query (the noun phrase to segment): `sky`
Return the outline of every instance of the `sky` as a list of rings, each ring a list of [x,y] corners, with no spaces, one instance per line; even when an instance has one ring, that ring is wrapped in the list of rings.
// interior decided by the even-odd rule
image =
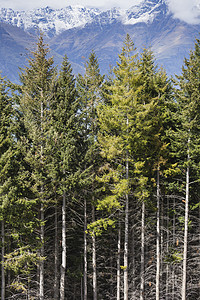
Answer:
[[[113,7],[119,7],[125,9],[127,9],[136,4],[138,4],[144,0],[99,0],[41,0],[0,0],[0,8],[11,8],[15,10],[23,10],[32,9],[49,6],[53,8],[61,8],[65,7],[69,5],[80,5],[92,7],[97,7],[103,9],[107,9]],[[175,17],[176,17],[189,23],[194,24],[200,23],[200,0],[165,0],[168,2],[170,10],[174,13]]]

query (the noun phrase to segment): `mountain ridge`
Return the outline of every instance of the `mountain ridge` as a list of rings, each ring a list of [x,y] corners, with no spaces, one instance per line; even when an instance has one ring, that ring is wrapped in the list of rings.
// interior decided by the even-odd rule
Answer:
[[[189,55],[189,51],[193,48],[195,40],[198,36],[200,31],[200,24],[192,25],[173,17],[165,1],[161,0],[147,0],[126,10],[122,10],[118,8],[102,11],[96,8],[85,8],[81,6],[70,7],[58,10],[54,10],[49,7],[39,9],[31,12],[31,17],[27,24],[24,20],[30,16],[30,10],[25,16],[10,9],[0,9],[0,69],[3,75],[14,81],[18,81],[18,67],[22,67],[26,64],[26,60],[28,53],[27,49],[32,50],[34,44],[37,40],[37,35],[41,29],[45,34],[45,38],[50,47],[56,65],[60,66],[63,56],[67,55],[72,65],[75,74],[84,71],[84,63],[93,49],[96,53],[102,73],[108,73],[111,67],[115,65],[122,48],[125,37],[128,32],[139,52],[145,47],[151,47],[158,65],[164,67],[169,75],[179,74],[183,63],[184,57]],[[57,14],[55,19],[52,20],[54,14]]]
[[[133,6],[128,9],[113,8],[105,11],[97,8],[88,8],[79,5],[69,6],[62,9],[53,9],[48,6],[44,8],[40,8],[35,10],[20,11],[2,8],[0,10],[0,22],[6,23],[20,28],[27,32],[34,34],[41,30],[50,38],[63,32],[63,31],[75,28],[83,27],[88,24],[95,22],[111,24],[116,21],[120,21],[125,25],[133,25],[139,22],[152,22],[157,14],[161,11],[160,7],[165,10],[167,6],[163,0],[147,0],[138,5]]]

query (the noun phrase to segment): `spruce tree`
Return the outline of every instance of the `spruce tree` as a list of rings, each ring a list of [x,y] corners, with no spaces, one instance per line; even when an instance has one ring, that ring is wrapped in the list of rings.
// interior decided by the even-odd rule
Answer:
[[[6,224],[8,220],[7,215],[9,204],[13,197],[12,191],[14,187],[12,187],[12,180],[11,178],[13,170],[12,168],[13,152],[13,143],[14,143],[12,135],[12,122],[13,109],[12,106],[12,99],[8,95],[6,91],[6,83],[4,79],[0,76],[0,112],[1,110],[0,119],[0,209],[1,231],[1,299],[5,300],[6,294],[5,268],[5,244],[5,232]]]
[[[124,236],[124,264],[123,268],[124,272],[124,300],[128,300],[128,246],[129,224],[129,198],[131,177],[130,176],[130,166],[132,166],[132,158],[130,150],[130,143],[129,136],[134,116],[134,103],[135,83],[137,76],[137,66],[136,55],[133,53],[135,49],[132,41],[129,35],[127,35],[122,52],[119,56],[119,61],[116,68],[113,70],[115,76],[111,85],[106,89],[109,91],[108,100],[106,105],[99,105],[98,110],[100,131],[98,135],[98,141],[102,157],[108,162],[101,168],[102,174],[100,180],[105,186],[105,190],[109,193],[99,202],[98,209],[105,209],[111,212],[119,209],[124,204],[125,221]]]
[[[36,50],[31,52],[31,56],[28,61],[28,66],[23,69],[20,75],[21,85],[20,110],[22,111],[26,134],[22,140],[22,145],[24,152],[25,160],[29,166],[30,170],[30,178],[32,181],[32,190],[34,197],[38,202],[38,217],[41,221],[40,232],[40,237],[39,235],[41,245],[40,249],[39,276],[39,294],[38,296],[40,300],[44,300],[44,247],[45,209],[47,202],[50,197],[50,193],[48,188],[47,171],[47,164],[48,158],[46,154],[47,152],[48,140],[50,124],[50,104],[52,97],[52,89],[54,82],[54,74],[53,59],[48,57],[49,51],[47,45],[45,45],[42,33],[39,37]]]
[[[96,192],[97,188],[97,184],[95,178],[98,169],[99,161],[99,154],[98,149],[96,145],[96,141],[98,129],[98,124],[97,113],[96,109],[98,104],[101,100],[101,91],[104,78],[100,73],[98,61],[96,55],[93,50],[85,64],[85,73],[83,76],[79,74],[77,81],[77,88],[79,96],[81,116],[82,121],[82,135],[84,140],[83,145],[83,151],[84,155],[82,163],[83,167],[86,171],[85,173],[89,180],[85,180],[84,207],[84,216],[85,214],[84,223],[84,233],[87,225],[86,211],[89,203],[92,208],[92,222],[96,221],[95,220],[95,206],[97,202],[97,194]],[[97,300],[97,296],[98,292],[97,284],[96,241],[95,235],[93,232],[92,237],[92,262],[93,284],[92,282],[93,290],[93,299]],[[87,299],[87,253],[87,238],[85,233],[84,235],[84,242],[85,248],[84,257],[84,264],[85,268],[84,275],[84,299]],[[86,200],[90,198],[90,202]]]
[[[160,295],[159,286],[160,288],[160,275],[161,257],[160,242],[161,238],[160,227],[160,210],[161,188],[160,175],[166,164],[168,154],[166,133],[169,126],[170,113],[169,108],[172,98],[171,96],[172,92],[171,85],[167,77],[165,72],[161,70],[157,70],[152,52],[149,50],[145,49],[143,50],[139,64],[139,74],[137,94],[137,104],[136,131],[133,131],[133,135],[137,137],[135,140],[133,137],[134,144],[133,146],[137,148],[137,152],[135,154],[139,168],[139,180],[136,191],[136,195],[142,202],[142,215],[144,215],[144,207],[146,201],[147,205],[151,205],[151,196],[153,189],[152,181],[156,182],[157,189],[156,194],[157,209],[156,226],[156,255],[157,259],[156,268],[156,299],[159,299]],[[140,300],[145,296],[144,290],[144,249],[142,250],[143,255],[143,259],[141,255],[141,267],[142,279],[141,283]],[[144,232],[141,237],[143,246],[144,246]],[[144,220],[144,216],[141,219]]]
[[[79,130],[77,94],[75,86],[75,79],[72,73],[72,69],[67,57],[65,55],[54,89],[54,95],[52,100],[50,109],[51,119],[51,130],[49,148],[49,155],[51,155],[51,159],[48,165],[49,171],[49,176],[52,182],[53,190],[56,190],[56,203],[59,204],[59,198],[62,197],[62,257],[60,281],[60,299],[65,299],[65,281],[67,267],[66,266],[66,260],[68,256],[66,251],[67,247],[66,240],[67,242],[66,231],[66,204],[71,202],[75,194],[74,190],[77,183],[78,173],[78,152],[80,151],[78,147],[79,141]]]
[[[181,126],[179,126],[174,144],[176,148],[176,154],[178,161],[179,168],[185,172],[185,201],[184,231],[183,252],[182,290],[181,293],[182,297],[182,300],[184,300],[191,296],[197,297],[198,292],[192,284],[187,288],[187,284],[189,276],[188,259],[191,261],[195,261],[195,259],[190,251],[189,235],[190,209],[192,206],[197,209],[199,203],[198,197],[196,195],[199,189],[199,134],[200,127],[199,108],[199,70],[200,62],[199,58],[200,52],[200,40],[197,38],[194,51],[191,51],[189,59],[185,59],[184,65],[182,69],[182,73],[178,78],[178,88],[176,91],[176,97],[179,107],[179,118],[181,122]],[[195,214],[195,209],[192,213]],[[191,185],[193,181],[195,184]],[[193,219],[191,223],[195,222]],[[197,241],[197,247],[199,246]]]
[[[0,170],[1,186],[0,190],[1,200],[2,239],[2,299],[5,299],[5,268],[9,273],[14,272],[14,275],[8,283],[7,281],[7,296],[9,296],[12,288],[17,291],[19,295],[23,288],[27,292],[29,291],[25,287],[28,281],[28,277],[27,274],[31,272],[29,266],[34,265],[35,257],[34,249],[30,246],[34,247],[34,243],[31,237],[31,232],[37,222],[33,221],[32,207],[32,203],[28,203],[25,199],[29,190],[25,185],[26,170],[25,172],[21,149],[18,145],[19,131],[19,127],[17,113],[16,104],[8,83],[1,78],[0,91],[0,107],[1,111],[0,124],[0,147],[1,151],[0,160],[1,172]]]

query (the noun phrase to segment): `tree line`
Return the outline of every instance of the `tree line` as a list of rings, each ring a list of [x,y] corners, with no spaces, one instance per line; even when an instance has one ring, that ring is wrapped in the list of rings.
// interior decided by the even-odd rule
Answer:
[[[107,76],[101,74],[97,57],[93,50],[86,62],[84,74],[79,74],[75,77],[68,58],[64,56],[60,71],[55,66],[44,37],[40,34],[35,50],[31,52],[26,67],[20,69],[20,84],[15,84],[0,76],[0,211],[1,233],[1,299],[96,300],[191,299],[200,299],[200,289],[200,137],[200,40],[196,40],[195,47],[183,64],[181,75],[169,79],[164,69],[157,67],[152,51],[148,48],[138,53],[131,38],[127,35],[115,66]]]

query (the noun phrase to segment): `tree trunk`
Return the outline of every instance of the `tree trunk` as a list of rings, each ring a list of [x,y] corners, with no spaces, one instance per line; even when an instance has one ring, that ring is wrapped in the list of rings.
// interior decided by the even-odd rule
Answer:
[[[66,265],[66,253],[67,255],[66,246],[66,194],[64,191],[63,196],[62,214],[62,260],[61,267],[60,284],[60,300],[65,300],[65,283]]]
[[[169,253],[169,199],[167,196],[167,226],[166,224],[167,231],[167,235],[166,248],[166,252]],[[169,263],[167,263],[166,266],[166,295],[165,293],[166,300],[169,300]]]
[[[189,205],[189,174],[190,168],[189,170],[189,165],[187,165],[186,176],[186,188],[185,207],[185,217],[184,236],[184,246],[183,261],[183,265],[182,284],[182,300],[186,300],[186,296],[187,286],[186,282],[187,270],[187,252],[188,234],[188,223]],[[188,154],[187,161],[189,164],[189,159],[190,159],[189,155],[189,151],[188,149]],[[188,142],[188,147],[189,145],[189,140]]]
[[[1,237],[2,243],[1,260],[1,300],[5,300],[5,276],[4,263],[5,247],[5,227],[4,220],[2,220],[1,225]]]
[[[40,212],[41,227],[40,230],[40,238],[41,242],[40,257],[41,259],[39,267],[39,298],[40,300],[44,300],[44,259],[43,261],[44,255],[44,205],[41,201]],[[42,100],[41,102],[41,125],[41,137],[43,137],[43,123],[44,109],[44,105]],[[40,161],[42,166],[43,162],[43,142],[41,145],[40,152],[41,150],[40,156]],[[44,194],[43,186],[41,186],[41,200],[43,201],[43,192]],[[41,91],[41,99],[43,99],[43,94]]]
[[[137,300],[136,295],[136,285],[135,280],[136,272],[135,267],[136,269],[135,253],[135,231],[134,233],[135,227],[133,223],[132,228],[132,258],[131,256],[132,262],[132,290],[131,294],[132,294],[131,300]]]
[[[129,197],[128,192],[125,197],[125,228],[124,247],[124,300],[128,300],[128,239],[129,223]],[[128,182],[129,178],[129,167],[128,154],[128,150],[126,150],[126,179]],[[128,115],[127,117],[127,136],[128,134],[128,128],[129,122]]]
[[[163,298],[165,294],[164,293],[164,288],[165,281],[163,281],[163,275],[165,272],[165,268],[166,264],[164,264],[164,237],[165,239],[164,232],[164,202],[162,198],[160,196],[160,280],[159,278],[160,283],[158,284],[163,288],[160,291],[160,296],[161,300]]]
[[[156,243],[156,255],[157,259],[156,266],[156,300],[159,300],[160,294],[160,289],[159,291],[160,285],[160,179],[159,168],[158,166],[157,173],[157,226]]]
[[[87,236],[86,232],[87,228],[87,201],[85,197],[84,202],[84,300],[87,300]]]
[[[145,236],[145,204],[143,200],[142,207],[142,216],[141,233],[141,275],[140,292],[140,300],[143,300],[144,298],[144,267],[144,263],[145,247],[145,240],[144,242]]]
[[[40,209],[41,215],[41,223],[42,223],[40,231],[41,231],[40,233],[41,247],[40,254],[41,262],[40,260],[39,277],[40,282],[39,287],[39,298],[40,300],[44,300],[44,259],[43,261],[44,255],[44,205],[45,204],[41,203],[41,211]]]
[[[93,300],[97,300],[97,278],[96,261],[96,241],[95,234],[93,234],[92,237],[92,258],[93,274]],[[95,222],[95,208],[93,204],[92,207],[92,221]]]
[[[54,300],[58,300],[59,298],[59,286],[58,263],[58,253],[59,255],[58,247],[59,249],[58,242],[58,211],[57,202],[55,205],[55,255],[54,268],[55,272],[54,287]]]
[[[125,214],[125,232],[124,249],[124,300],[128,300],[128,199],[128,195],[126,195],[126,199]]]
[[[118,246],[117,261],[117,300],[120,300],[120,261],[121,245],[121,223],[119,220],[118,236]]]

